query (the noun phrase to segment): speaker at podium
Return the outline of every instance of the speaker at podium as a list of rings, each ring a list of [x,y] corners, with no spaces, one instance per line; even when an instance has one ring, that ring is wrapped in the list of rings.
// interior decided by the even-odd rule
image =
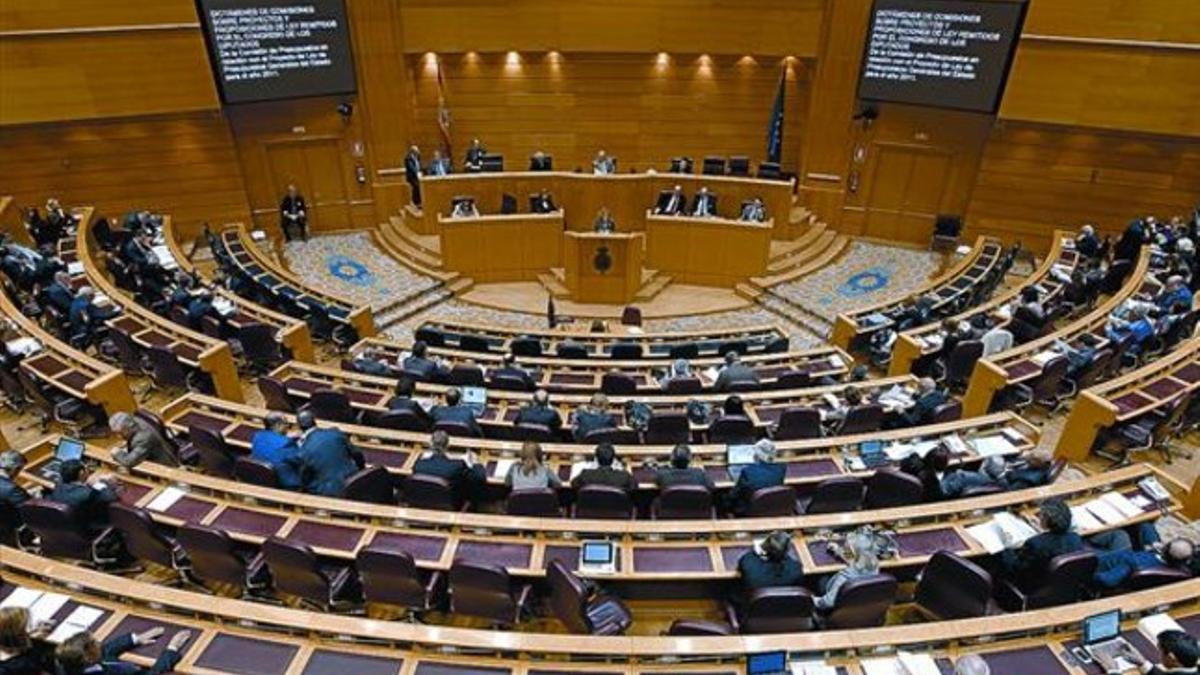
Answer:
[[[610,233],[569,231],[564,233],[564,261],[565,281],[572,300],[585,303],[616,304],[625,304],[633,300],[641,285],[645,240],[644,233]]]

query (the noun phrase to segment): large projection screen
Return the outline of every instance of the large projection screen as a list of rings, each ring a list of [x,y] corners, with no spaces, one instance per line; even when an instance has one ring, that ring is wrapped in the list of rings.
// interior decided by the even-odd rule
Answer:
[[[209,53],[222,101],[229,104],[354,93],[356,86],[348,22],[343,0],[197,0]]]
[[[1025,15],[1026,3],[1022,0],[876,0],[872,13],[859,84],[859,98],[869,101],[892,102],[992,113],[998,108]]]

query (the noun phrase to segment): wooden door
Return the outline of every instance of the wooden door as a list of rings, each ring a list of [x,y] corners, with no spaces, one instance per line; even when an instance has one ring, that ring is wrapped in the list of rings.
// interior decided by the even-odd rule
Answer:
[[[929,242],[935,217],[941,210],[952,172],[954,158],[952,153],[932,148],[900,145],[880,144],[876,149],[866,207],[866,221],[865,234],[870,237],[906,241],[922,244]]]
[[[351,228],[350,207],[346,182],[347,178],[337,140],[330,138],[281,141],[266,144],[266,153],[275,192],[281,200],[288,184],[296,184],[308,204],[308,225],[310,233],[314,232],[347,229]]]

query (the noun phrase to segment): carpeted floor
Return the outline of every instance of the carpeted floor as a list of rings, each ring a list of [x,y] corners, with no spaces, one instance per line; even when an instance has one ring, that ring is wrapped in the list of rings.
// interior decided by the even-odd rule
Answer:
[[[407,268],[377,248],[367,232],[312,237],[308,242],[294,241],[285,245],[283,253],[290,268],[306,283],[359,303],[369,303],[375,311],[403,298],[433,287],[436,282]]]

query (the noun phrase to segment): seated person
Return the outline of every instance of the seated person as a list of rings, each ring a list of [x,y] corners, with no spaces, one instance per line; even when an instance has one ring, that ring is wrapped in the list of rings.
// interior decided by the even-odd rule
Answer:
[[[110,429],[125,438],[125,446],[113,448],[111,453],[114,460],[123,467],[131,468],[146,460],[167,466],[178,466],[180,462],[171,443],[156,426],[138,416],[118,411],[109,418]]]
[[[952,318],[947,318],[942,325],[942,346],[938,353],[938,358],[948,359],[959,343],[974,339],[974,334],[969,323]]]
[[[991,675],[991,670],[986,660],[982,656],[972,653],[968,653],[959,657],[955,663],[954,675]]]
[[[739,558],[737,565],[742,588],[747,594],[760,589],[803,585],[804,575],[802,565],[792,554],[792,539],[788,533],[781,531],[773,531],[763,540],[760,547],[753,548]]]
[[[19,507],[33,497],[28,491],[15,481],[27,463],[24,455],[14,450],[7,450],[0,453],[0,518],[5,519],[0,526],[0,533],[4,533],[4,537],[0,539],[0,543],[10,545],[15,542],[6,539],[16,531],[19,517]]]
[[[659,381],[660,386],[665,390],[669,383],[674,380],[686,380],[694,377],[690,363],[687,358],[678,358],[673,361],[668,371]]]
[[[739,219],[743,221],[756,222],[765,222],[767,218],[765,206],[761,198],[757,197],[743,202],[739,215]]]
[[[725,364],[721,369],[712,387],[715,392],[726,392],[733,383],[752,383],[756,385],[760,382],[758,373],[752,368],[741,362],[740,354],[736,351],[730,351],[723,356]]]
[[[66,234],[61,228],[56,227],[43,218],[36,207],[30,207],[25,211],[24,218],[25,227],[37,246],[54,245]]]
[[[490,381],[494,382],[495,378],[499,376],[518,379],[528,388],[532,388],[536,382],[534,375],[517,364],[516,357],[510,353],[504,355],[500,366],[489,370],[488,375]]]
[[[351,362],[352,369],[358,372],[372,375],[383,376],[389,376],[393,375],[391,367],[387,364],[381,351],[375,348],[368,347],[360,352]]]
[[[486,480],[486,469],[468,449],[461,459],[450,458],[448,454],[450,438],[446,432],[440,430],[432,432],[429,450],[418,459],[413,466],[413,474],[432,476],[447,480],[458,501],[473,501],[482,496],[482,489]]]
[[[1095,258],[1099,253],[1101,244],[1099,238],[1096,236],[1094,227],[1088,223],[1082,226],[1080,233],[1075,240],[1075,248],[1078,253],[1088,258]]]
[[[723,401],[719,417],[739,416],[746,417],[747,413],[744,399],[738,395],[734,394],[729,396]]]
[[[616,418],[608,412],[608,399],[603,393],[597,392],[590,398],[589,403],[575,411],[573,433],[574,439],[578,442],[583,440],[589,432],[601,429],[614,429],[618,427]]]
[[[944,499],[941,482],[942,476],[948,471],[951,452],[944,444],[940,444],[931,450],[923,457],[917,453],[910,454],[900,462],[899,469],[903,472],[916,478],[921,482],[923,490],[922,499],[926,504]]]
[[[100,307],[95,304],[95,292],[91,286],[83,286],[78,291],[69,308],[68,316],[70,339],[86,346],[90,345],[104,328],[103,322],[118,313],[114,307],[110,306]]]
[[[1200,648],[1195,637],[1183,631],[1177,630],[1167,630],[1157,635],[1157,648],[1162,660],[1159,664],[1150,663],[1138,652],[1127,647],[1122,654],[1125,660],[1136,665],[1139,672],[1145,675],[1181,675],[1199,673],[1197,667],[1200,662]]]
[[[411,377],[403,376],[398,379],[391,399],[387,402],[387,406],[390,411],[408,410],[428,424],[432,425],[432,419],[424,408],[414,399],[415,389],[415,384]]]
[[[678,444],[672,450],[669,466],[658,468],[655,474],[655,481],[659,490],[678,485],[697,485],[705,487],[711,492],[715,491],[715,487],[707,472],[702,468],[690,466],[692,455],[689,447],[685,444]]]
[[[58,200],[54,198],[48,198],[46,205],[46,221],[50,229],[55,232],[60,233],[55,241],[64,236],[71,234],[74,230],[77,223],[76,217],[66,212],[61,206]]]
[[[118,500],[116,485],[109,476],[101,474],[90,476],[87,468],[82,461],[72,459],[62,462],[59,467],[59,480],[51,491],[44,498],[71,507],[77,525],[93,534],[98,534],[109,525],[108,505]]]
[[[694,217],[716,217],[717,213],[717,198],[715,194],[710,193],[706,186],[700,188],[698,192],[694,197],[690,210],[690,214]]]
[[[936,409],[950,400],[946,392],[940,389],[932,378],[921,378],[918,382],[918,390],[913,405],[901,415],[904,424],[908,426],[919,426],[931,423]]]
[[[35,620],[25,607],[11,606],[0,608],[0,675],[33,675],[56,672],[53,656],[54,645],[45,639],[53,632],[54,625],[53,621]]]
[[[250,456],[271,466],[274,471],[279,486],[284,489],[296,490],[304,486],[300,472],[303,463],[300,457],[300,450],[295,438],[287,434],[287,419],[282,413],[271,411],[264,417],[264,429],[255,432],[252,438]]]
[[[576,491],[590,485],[605,485],[619,488],[629,493],[635,491],[636,485],[631,474],[622,468],[614,467],[616,456],[615,448],[610,443],[601,443],[595,448],[593,465],[580,472],[571,482],[571,487]]]
[[[534,441],[524,441],[520,453],[520,461],[511,466],[505,477],[505,483],[513,491],[537,489],[552,489],[556,490],[561,487],[561,480],[555,471],[545,465],[541,445]]]
[[[141,633],[131,633],[107,639],[102,645],[89,631],[79,632],[63,641],[54,651],[59,675],[156,675],[173,672],[181,657],[181,651],[191,637],[190,630],[181,630],[174,634],[167,646],[148,669],[120,659],[123,654],[153,644],[164,632],[163,627],[155,627]]]
[[[593,172],[597,175],[610,175],[616,173],[616,160],[608,156],[604,149],[598,151],[593,163]]]
[[[427,356],[428,347],[425,342],[418,340],[413,345],[410,355],[404,358],[400,364],[403,371],[412,375],[423,381],[441,381],[448,373],[448,368],[442,363]]]
[[[1195,543],[1183,538],[1175,538],[1163,545],[1159,542],[1157,533],[1152,524],[1141,528],[1143,535],[1142,550],[1128,549],[1106,551],[1098,554],[1098,563],[1092,580],[1097,586],[1108,589],[1121,587],[1136,571],[1164,567],[1183,571],[1193,575],[1197,559]]]
[[[928,323],[933,311],[936,301],[932,296],[924,295],[918,297],[909,304],[903,307],[899,313],[894,317],[895,329],[898,333]]]
[[[660,193],[654,209],[654,213],[660,215],[681,215],[686,207],[686,197],[683,192],[681,185],[675,185],[671,191],[664,191]]]
[[[36,282],[36,262],[18,253],[17,246],[12,243],[0,246],[0,269],[14,286],[21,291],[28,292],[32,290]]]
[[[305,493],[335,497],[341,496],[346,479],[365,466],[365,461],[361,452],[353,446],[348,437],[342,430],[334,428],[317,428],[315,416],[310,410],[302,410],[296,417],[301,431],[299,464]]]
[[[529,171],[552,171],[552,158],[539,149],[531,157]]]
[[[448,175],[452,172],[451,159],[443,156],[440,151],[435,149],[433,152],[428,171],[428,175],[433,176],[444,176]]]
[[[945,471],[940,482],[943,498],[958,498],[967,489],[984,486],[996,486],[1005,490],[1025,489],[1043,486],[1049,482],[1053,464],[1053,458],[1047,450],[1034,449],[1011,461],[1001,456],[990,457],[984,461],[978,470],[973,471],[956,468]]]
[[[1159,309],[1168,312],[1180,307],[1185,311],[1191,310],[1193,302],[1192,292],[1186,285],[1182,276],[1172,274],[1167,280],[1164,286],[1154,300]]]
[[[532,197],[531,202],[531,212],[538,214],[550,214],[559,210],[548,190],[543,189],[537,194]]]
[[[615,232],[615,222],[609,210],[605,207],[601,207],[598,212],[593,224],[594,231],[598,233],[611,233]]]
[[[826,611],[835,607],[840,589],[846,583],[855,579],[880,574],[880,563],[875,547],[875,540],[866,534],[855,532],[847,537],[844,554],[847,564],[824,583],[823,594],[814,599],[814,604],[817,609]]]
[[[1014,311],[1014,318],[1018,317],[1018,313],[1023,309],[1026,310],[1020,314],[1032,318],[1036,318],[1035,328],[1040,328],[1044,325],[1045,319],[1045,308],[1040,298],[1040,294],[1036,288],[1032,287],[1024,287],[1020,293],[1020,303],[1016,311]]]
[[[473,198],[467,199],[456,200],[453,205],[452,211],[450,217],[455,218],[476,218],[480,216],[480,213]]]
[[[1011,349],[1014,343],[1014,338],[1011,332],[998,323],[982,335],[980,339],[983,344],[983,357],[987,357]]]
[[[999,562],[1003,571],[1022,588],[1035,588],[1045,575],[1049,562],[1056,556],[1081,550],[1086,546],[1083,539],[1072,530],[1072,515],[1068,505],[1061,498],[1050,498],[1040,505],[1039,520],[1044,531],[1027,540],[1019,549],[1007,548],[999,553]],[[1007,535],[1002,530],[1001,539],[1008,546]]]
[[[443,404],[434,406],[430,411],[430,415],[435,423],[444,422],[458,422],[466,425],[472,435],[482,437],[483,433],[476,419],[476,412],[474,408],[461,403],[462,391],[456,387],[450,387],[445,391]]]
[[[786,466],[774,463],[776,452],[774,443],[767,439],[762,439],[755,444],[754,463],[743,466],[733,487],[728,494],[726,499],[727,509],[735,515],[740,516],[744,514],[755,491],[765,488],[783,485],[786,474]]]
[[[48,302],[63,315],[67,315],[75,298],[76,293],[72,285],[70,276],[64,271],[54,274],[54,282],[45,288],[44,295]]]
[[[864,399],[861,387],[847,386],[842,391],[838,406],[824,411],[822,420],[828,426],[832,428],[838,427],[845,418],[849,411],[864,404]]]
[[[548,391],[540,388],[534,392],[530,402],[520,409],[513,424],[535,424],[545,426],[553,432],[559,431],[562,426],[561,416],[551,404]]]

